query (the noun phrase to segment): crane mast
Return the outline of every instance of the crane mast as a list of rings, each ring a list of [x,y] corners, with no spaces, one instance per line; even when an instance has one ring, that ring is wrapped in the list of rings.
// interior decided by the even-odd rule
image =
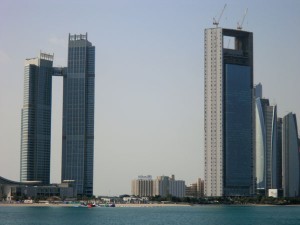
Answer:
[[[228,4],[225,4],[222,11],[221,12],[219,17],[217,21],[214,16],[213,21],[213,26],[214,24],[217,28],[218,27],[220,20],[224,12],[227,5]]]
[[[238,30],[242,30],[243,27],[242,27],[246,16],[248,12],[248,7],[245,11],[245,12],[242,19],[241,23],[238,22],[237,24],[237,28]]]

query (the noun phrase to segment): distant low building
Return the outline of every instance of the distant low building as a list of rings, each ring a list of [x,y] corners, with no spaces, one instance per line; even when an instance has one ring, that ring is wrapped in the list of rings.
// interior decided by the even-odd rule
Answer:
[[[278,198],[278,189],[268,189],[268,197]]]
[[[205,196],[204,195],[204,180],[201,180],[201,178],[199,178],[198,177],[197,182],[193,183],[188,186],[186,186],[186,197],[193,197],[197,198]]]
[[[185,197],[185,181],[181,180],[175,180],[175,176],[173,174],[169,179],[169,193],[167,194],[177,197]]]
[[[152,176],[148,175],[149,176],[138,176],[138,179],[136,179],[132,180],[132,182],[131,191],[132,195],[142,197],[152,196],[153,194],[153,183]]]
[[[2,177],[0,177],[0,200],[4,199],[9,201],[21,198],[32,198],[30,199],[39,198],[45,198],[55,196],[62,198],[70,198],[74,197],[73,181],[66,181],[60,184],[42,185],[40,181],[20,182],[12,181]]]
[[[138,204],[143,203],[147,203],[149,202],[149,198],[147,197],[136,197],[130,196],[128,197],[123,197],[123,199],[122,199],[124,203],[140,203]]]
[[[165,176],[159,176],[155,179],[153,181],[152,176],[148,175],[149,176],[140,176],[136,179],[132,180],[131,193],[135,196],[144,197],[157,196],[166,197],[169,195],[176,197],[184,197],[185,195],[185,181],[181,180],[175,180],[175,176],[173,174],[171,177]]]
[[[169,177],[167,176],[158,176],[155,181],[154,179],[153,190],[153,196],[157,196],[166,197],[169,193]]]

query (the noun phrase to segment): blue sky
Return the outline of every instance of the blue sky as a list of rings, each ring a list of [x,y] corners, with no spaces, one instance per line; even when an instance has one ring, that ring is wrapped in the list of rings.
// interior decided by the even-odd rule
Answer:
[[[76,34],[88,32],[88,38],[96,47],[96,99],[95,122],[95,195],[130,193],[130,180],[140,175],[175,175],[177,179],[182,179],[189,183],[204,175],[203,162],[204,60],[204,29],[212,26],[212,18],[219,15],[226,2],[227,7],[220,22],[221,27],[236,28],[237,22],[241,20],[246,8],[249,10],[244,22],[244,30],[254,32],[254,80],[263,84],[263,95],[278,105],[279,117],[292,111],[300,118],[299,90],[300,76],[298,67],[300,56],[300,1],[295,0],[279,1],[242,1],[154,0],[66,1],[2,0],[0,11],[0,77],[0,108],[0,175],[15,180],[19,180],[20,142],[20,122],[23,97],[23,81],[24,59],[38,56],[40,50],[54,54],[54,66],[65,66],[67,62],[67,41],[69,33]],[[62,78],[53,77],[53,112],[51,182],[60,182],[61,156],[61,130]]]

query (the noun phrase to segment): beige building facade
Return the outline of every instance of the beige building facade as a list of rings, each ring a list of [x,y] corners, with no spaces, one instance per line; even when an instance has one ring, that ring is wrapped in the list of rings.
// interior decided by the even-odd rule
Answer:
[[[158,176],[154,181],[150,175],[147,176],[140,176],[136,179],[132,180],[131,193],[132,195],[142,197],[157,196],[166,197],[170,195],[176,197],[185,197],[185,181],[181,180],[175,180],[175,176],[173,174],[171,177],[165,176]]]

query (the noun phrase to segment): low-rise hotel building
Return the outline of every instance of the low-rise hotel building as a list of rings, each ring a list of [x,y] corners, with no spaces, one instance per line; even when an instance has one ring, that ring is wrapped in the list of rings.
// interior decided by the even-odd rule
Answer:
[[[131,194],[135,196],[144,197],[148,196],[152,196],[153,194],[153,183],[152,176],[150,175],[146,176],[138,176],[138,179],[136,179],[132,180]]]
[[[204,195],[204,179],[203,181],[200,177],[199,179],[198,177],[197,182],[193,183],[188,186],[186,186],[186,197],[193,197],[197,198],[205,196]]]
[[[67,198],[71,198],[75,197],[75,194],[73,184],[74,181],[65,181],[60,184],[42,185],[42,181],[30,181],[20,182],[12,181],[2,177],[0,177],[0,200],[4,200],[11,201],[18,199],[23,199],[30,198],[28,199],[42,198],[46,198],[54,196],[60,197],[62,199]]]
[[[132,195],[136,196],[143,197],[157,196],[166,197],[169,195],[176,197],[185,197],[185,181],[181,180],[175,180],[175,176],[173,174],[171,177],[165,176],[159,176],[155,179],[153,181],[152,176],[148,175],[149,176],[139,176],[138,179],[132,180],[132,184],[131,191]]]

